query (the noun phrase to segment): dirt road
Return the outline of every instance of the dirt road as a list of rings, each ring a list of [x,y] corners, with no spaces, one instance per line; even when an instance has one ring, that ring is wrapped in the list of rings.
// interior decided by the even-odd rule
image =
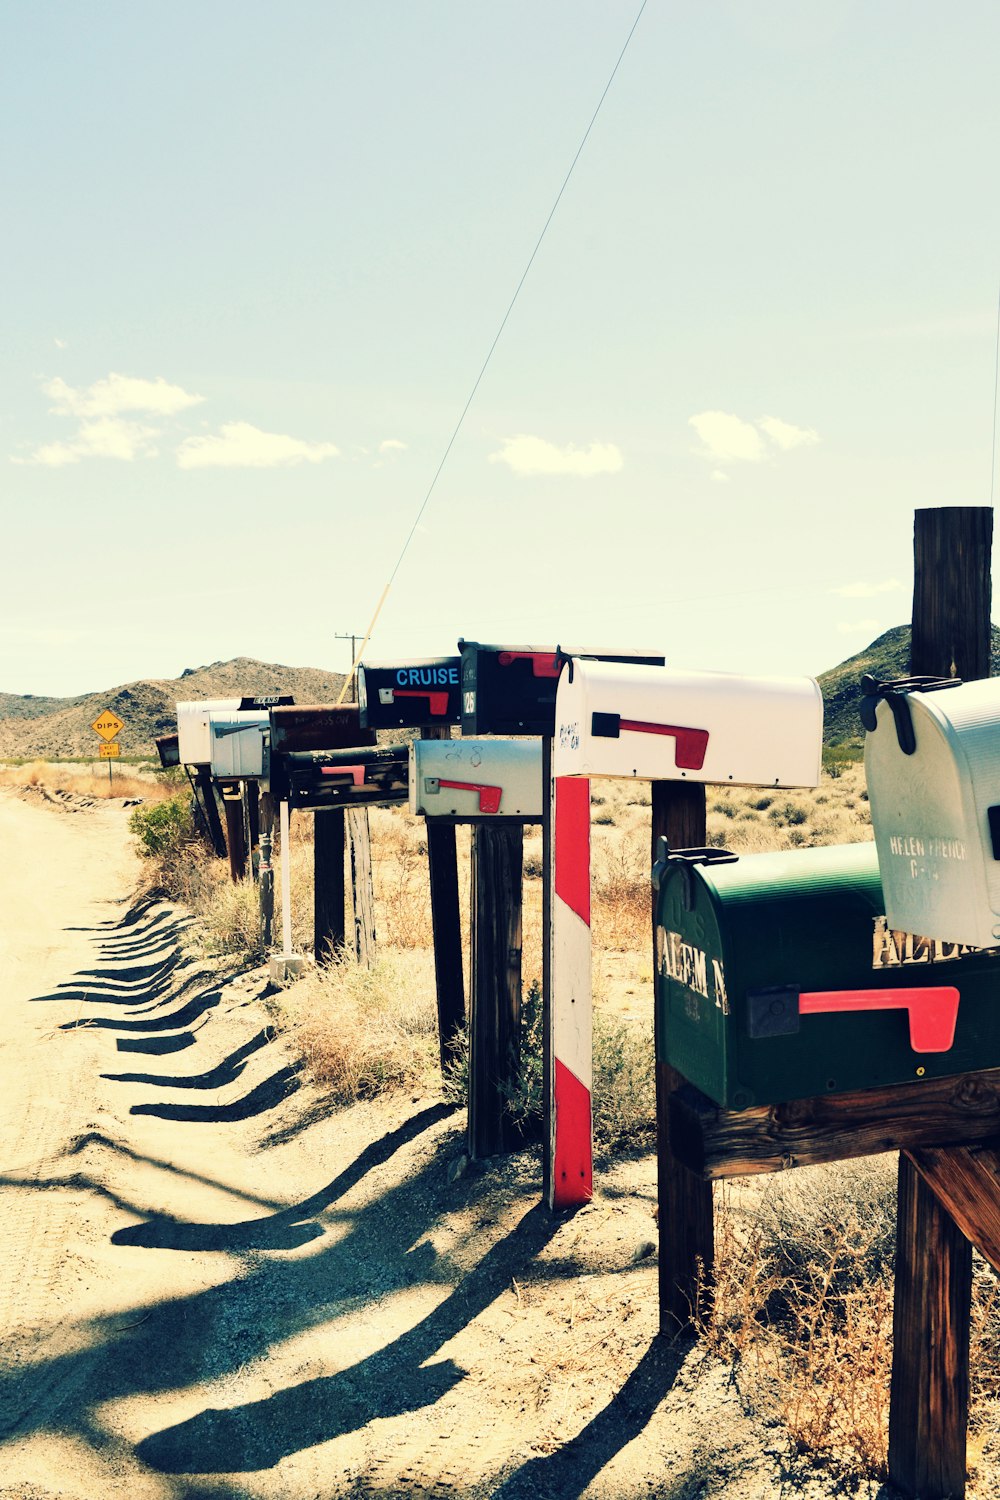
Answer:
[[[604,1166],[594,1205],[573,1217],[553,1220],[538,1208],[539,1166],[532,1152],[458,1172],[462,1122],[435,1097],[375,1102],[332,1114],[302,1081],[294,1056],[271,1034],[262,972],[229,978],[187,946],[184,915],[164,906],[133,905],[124,810],[114,806],[62,810],[0,793],[3,1161],[0,1428],[0,1496],[44,1500],[308,1500],[339,1496],[555,1497],[761,1500],[841,1493],[834,1478],[789,1479],[788,1456],[775,1432],[747,1412],[727,1370],[691,1348],[672,1349],[655,1338],[654,1167],[648,1156]]]

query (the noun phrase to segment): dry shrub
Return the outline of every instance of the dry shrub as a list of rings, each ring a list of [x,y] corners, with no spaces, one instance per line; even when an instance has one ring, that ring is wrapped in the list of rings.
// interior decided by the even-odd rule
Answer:
[[[248,878],[234,884],[229,876],[228,867],[222,868],[215,862],[220,877],[206,884],[199,911],[203,923],[204,945],[212,953],[238,953],[256,957],[262,952],[259,891],[255,881]]]
[[[432,940],[429,882],[425,832],[399,815],[390,815],[377,821],[372,819],[371,830],[373,877],[379,935],[392,947],[400,949],[418,949],[430,947]]]
[[[311,971],[296,984],[282,991],[277,1000],[280,1025],[289,1032],[301,1051],[314,1081],[337,1103],[347,1103],[404,1088],[430,1087],[439,1082],[437,1026],[433,979],[427,956],[381,953],[370,970],[346,956]]]
[[[714,1352],[732,1364],[746,1393],[779,1413],[795,1449],[821,1456],[847,1477],[886,1475],[892,1316],[892,1285],[895,1230],[895,1160],[882,1158],[864,1162],[806,1169],[723,1193],[717,1221],[717,1273],[714,1314],[699,1313],[700,1331]]]
[[[647,832],[645,840],[623,838],[613,843],[600,846],[594,852],[592,875],[592,922],[595,942],[600,948],[626,951],[647,946],[649,941],[651,897]]]

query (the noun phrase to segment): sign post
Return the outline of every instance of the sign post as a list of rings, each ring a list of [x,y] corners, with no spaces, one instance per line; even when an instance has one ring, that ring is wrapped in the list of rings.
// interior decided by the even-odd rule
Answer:
[[[109,773],[109,789],[113,784],[113,772],[112,761],[120,756],[120,745],[115,738],[125,726],[123,721],[110,709],[104,709],[92,723],[91,727],[101,738],[102,742],[99,748],[100,758],[108,759]]]

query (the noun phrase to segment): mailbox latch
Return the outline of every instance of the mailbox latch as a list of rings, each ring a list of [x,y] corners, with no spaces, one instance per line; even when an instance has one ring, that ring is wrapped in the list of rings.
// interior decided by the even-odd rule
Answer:
[[[937,676],[917,676],[879,681],[868,673],[861,677],[862,698],[860,706],[860,715],[863,726],[867,732],[874,732],[877,725],[877,706],[880,698],[886,702],[893,716],[899,747],[903,754],[910,755],[914,753],[916,745],[907,695],[915,690],[924,693],[962,686],[962,679]]]
[[[960,997],[960,991],[954,986],[942,986],[813,992],[803,992],[794,986],[783,986],[747,992],[747,1022],[749,1036],[754,1039],[795,1034],[800,1030],[800,1017],[805,1014],[866,1011],[886,1009],[904,1009],[908,1012],[910,1044],[915,1053],[941,1053],[949,1051],[953,1044]]]
[[[485,814],[495,814],[499,812],[503,787],[491,785],[432,777],[424,777],[424,795],[436,795],[443,788],[468,791],[479,794],[479,811]]]
[[[672,737],[676,740],[675,759],[678,769],[700,770],[703,766],[709,740],[709,730],[646,721],[627,719],[616,713],[608,712],[594,712],[592,716],[591,731],[593,737],[619,738],[622,731]]]

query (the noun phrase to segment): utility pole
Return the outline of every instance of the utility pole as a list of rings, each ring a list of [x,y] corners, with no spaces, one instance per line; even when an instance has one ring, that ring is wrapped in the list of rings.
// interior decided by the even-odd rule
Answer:
[[[355,633],[335,633],[333,639],[351,640],[351,666],[350,670],[351,684],[351,696],[350,701],[357,702],[357,689],[356,678],[354,672],[354,667],[356,656],[356,642],[358,638]]]

